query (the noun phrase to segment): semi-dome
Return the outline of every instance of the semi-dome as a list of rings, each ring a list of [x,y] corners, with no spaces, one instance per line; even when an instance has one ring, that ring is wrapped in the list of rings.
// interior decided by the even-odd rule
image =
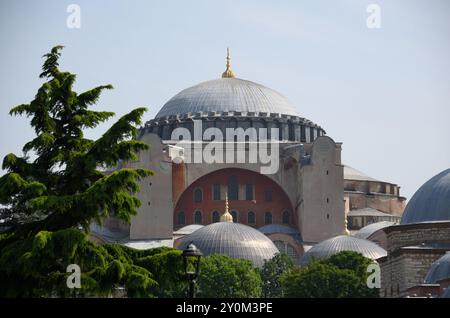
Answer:
[[[401,220],[401,224],[450,220],[450,169],[446,169],[429,180],[418,189],[409,202],[406,207]]]
[[[396,224],[395,222],[385,221],[380,221],[382,222],[378,222],[370,224],[362,228],[355,233],[354,236],[355,237],[363,239],[366,239],[374,233],[379,230]]]
[[[441,280],[448,278],[450,278],[450,252],[448,252],[433,263],[428,272],[425,278],[425,283],[430,284],[434,284]]]
[[[321,242],[315,245],[306,252],[300,260],[300,264],[306,264],[313,258],[325,259],[333,255],[343,251],[352,251],[357,252],[368,258],[375,260],[388,254],[383,248],[372,242],[367,240],[349,236],[341,235],[342,236],[337,236]]]
[[[236,78],[222,78],[204,82],[186,89],[177,94],[166,103],[157,114],[155,119],[175,115],[180,115],[192,113],[202,113],[207,114],[213,112],[236,112],[247,113],[251,112],[257,114],[261,113],[300,116],[295,108],[287,98],[274,90],[250,81]]]
[[[220,254],[229,256],[233,258],[250,260],[255,266],[260,267],[264,264],[264,260],[271,259],[275,254],[279,252],[277,248],[271,240],[262,233],[248,226],[242,224],[229,222],[218,222],[203,227],[190,234],[185,236],[180,239],[179,249],[185,249],[189,243],[193,242],[196,247],[200,249],[205,256],[215,254]]]

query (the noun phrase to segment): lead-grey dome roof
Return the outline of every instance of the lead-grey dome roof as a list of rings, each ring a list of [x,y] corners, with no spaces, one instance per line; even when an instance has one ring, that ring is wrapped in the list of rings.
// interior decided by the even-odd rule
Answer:
[[[364,239],[366,239],[374,233],[383,228],[391,226],[396,224],[395,222],[383,221],[379,222],[378,222],[370,224],[362,228],[354,234],[354,237]]]
[[[333,255],[343,251],[352,251],[357,252],[368,258],[375,260],[388,254],[383,248],[372,242],[367,240],[349,236],[341,235],[342,236],[337,236],[321,242],[315,245],[306,252],[300,260],[300,264],[306,264],[313,258],[325,259]]]
[[[271,240],[262,233],[248,226],[242,224],[229,222],[220,222],[211,224],[199,229],[192,233],[181,238],[178,248],[184,250],[191,241],[205,255],[220,254],[229,256],[233,258],[244,259],[250,260],[255,266],[260,267],[264,264],[264,260],[272,258],[275,254],[279,252],[277,248]]]
[[[428,272],[425,278],[425,283],[430,284],[434,284],[443,279],[450,278],[450,252],[447,252],[447,253],[433,263]]]
[[[264,113],[272,113],[296,116],[300,115],[287,98],[274,90],[253,82],[236,78],[221,78],[214,80],[210,80],[188,88],[175,95],[165,104],[154,118],[160,118],[173,115],[192,113],[225,112],[230,111],[247,113],[245,112]]]
[[[443,171],[429,180],[419,188],[408,203],[406,207],[401,220],[401,224],[425,222],[450,220],[450,169],[448,169]]]

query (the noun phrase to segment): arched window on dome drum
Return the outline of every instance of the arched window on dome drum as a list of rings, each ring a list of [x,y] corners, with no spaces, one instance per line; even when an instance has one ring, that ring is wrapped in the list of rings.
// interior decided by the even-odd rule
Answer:
[[[233,175],[228,178],[228,199],[231,200],[238,200],[238,181],[236,176]]]
[[[266,226],[268,224],[272,224],[272,213],[270,212],[266,212],[265,215],[265,222]]]
[[[197,224],[202,224],[202,215],[201,211],[197,211],[199,210],[195,211],[194,218],[194,223]]]
[[[253,224],[257,223],[255,221],[255,213],[253,211],[249,211],[247,217],[247,223],[249,224]]]
[[[218,211],[213,211],[212,216],[212,223],[216,223],[220,221],[220,216]]]
[[[283,212],[282,219],[282,223],[285,224],[289,224],[290,222],[290,215],[289,211],[285,210]]]
[[[233,216],[233,221],[234,223],[238,223],[238,212],[234,210],[231,212],[232,218]]]
[[[185,224],[185,213],[182,211],[178,213],[177,218],[177,224],[181,225]]]
[[[202,202],[203,194],[202,195],[202,190],[200,188],[196,188],[194,191],[194,201],[195,203],[199,203]]]

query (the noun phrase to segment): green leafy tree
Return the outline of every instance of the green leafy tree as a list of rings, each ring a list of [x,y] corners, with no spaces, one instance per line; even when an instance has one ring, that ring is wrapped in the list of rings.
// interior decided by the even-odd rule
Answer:
[[[304,267],[294,269],[282,275],[281,282],[285,297],[318,298],[355,298],[378,297],[379,289],[367,287],[367,266],[373,262],[373,261],[355,252],[342,252],[323,260],[314,259]]]
[[[203,260],[201,267],[201,272],[198,281],[198,297],[211,298],[247,298],[261,297],[262,292],[260,275],[257,269],[253,267],[251,261],[240,259],[234,259],[224,255],[210,255]]]
[[[27,115],[36,134],[35,138],[23,146],[23,156],[9,154],[4,158],[2,167],[7,171],[0,179],[0,215],[5,229],[0,236],[0,296],[22,296],[67,295],[66,279],[68,275],[66,268],[68,264],[75,263],[80,265],[82,272],[82,289],[69,294],[110,293],[118,285],[126,286],[128,294],[134,296],[152,296],[149,290],[157,285],[150,271],[133,263],[131,256],[115,259],[109,248],[99,246],[86,239],[90,223],[94,221],[98,223],[111,214],[127,222],[136,214],[140,201],[134,196],[139,189],[138,180],[153,174],[147,169],[121,169],[105,174],[104,168],[118,165],[120,161],[135,160],[138,152],[149,147],[145,144],[135,139],[145,108],[138,108],[123,116],[115,123],[97,140],[85,139],[83,131],[88,128],[92,128],[112,117],[115,113],[90,110],[105,89],[112,89],[111,85],[99,86],[79,94],[73,91],[76,75],[60,71],[58,62],[62,46],[56,46],[46,55],[40,76],[45,80],[32,101],[15,107],[10,111],[10,115]]]
[[[282,274],[287,272],[294,267],[294,263],[291,257],[284,253],[278,253],[271,260],[266,260],[262,268],[261,273],[263,293],[265,297],[282,297],[282,291],[280,279]]]

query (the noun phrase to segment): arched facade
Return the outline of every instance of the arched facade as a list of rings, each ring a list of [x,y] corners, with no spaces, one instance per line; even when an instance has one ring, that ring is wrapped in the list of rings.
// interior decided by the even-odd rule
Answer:
[[[201,220],[203,225],[214,223],[217,219],[217,215],[216,211],[220,214],[224,213],[225,203],[225,196],[228,195],[229,203],[229,208],[236,222],[255,227],[260,227],[266,224],[269,213],[271,223],[278,224],[283,224],[286,219],[286,212],[290,216],[288,225],[295,226],[297,221],[295,214],[288,197],[281,187],[274,181],[266,176],[250,170],[235,168],[225,168],[208,174],[201,177],[191,184],[180,196],[176,204],[173,217],[174,223],[174,228],[177,229],[185,225],[196,223],[199,221],[199,216],[195,217],[195,211],[201,211]],[[185,214],[185,224],[178,223],[180,211]],[[200,188],[202,191],[202,201],[196,200],[196,191],[198,193]],[[271,196],[266,195],[270,192]]]

